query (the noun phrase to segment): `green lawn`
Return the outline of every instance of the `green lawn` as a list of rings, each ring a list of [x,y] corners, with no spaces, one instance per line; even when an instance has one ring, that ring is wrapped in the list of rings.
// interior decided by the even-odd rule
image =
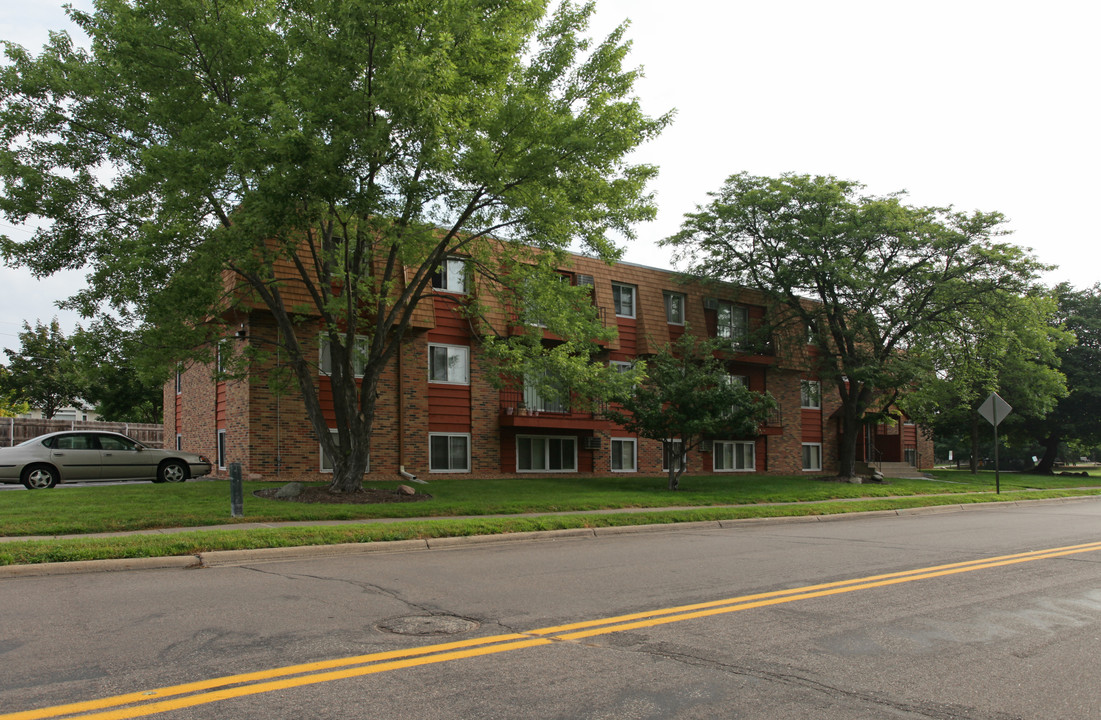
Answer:
[[[373,505],[316,505],[257,498],[250,493],[271,483],[245,483],[244,518],[230,518],[229,486],[226,480],[158,485],[148,483],[41,491],[11,491],[0,494],[0,536],[80,534],[254,522],[347,520],[383,518],[441,518],[433,520],[317,527],[197,531],[173,535],[0,542],[0,564],[120,557],[192,554],[209,550],[323,544],[511,532],[548,529],[792,515],[810,515],[922,506],[1101,493],[1101,477],[1044,477],[1002,473],[1002,496],[993,496],[995,474],[937,470],[933,480],[892,480],[887,484],[846,484],[799,476],[729,475],[684,477],[678,492],[664,490],[665,478],[626,477],[588,478],[565,476],[498,479],[440,479],[416,488],[433,496],[422,502]],[[442,516],[502,515],[533,512],[544,517],[449,520]],[[607,510],[597,515],[548,517],[554,513],[575,510]],[[656,510],[640,514],[616,513],[621,508],[676,508],[681,510]],[[397,483],[378,483],[375,487],[394,487]],[[770,505],[801,502],[805,505]]]

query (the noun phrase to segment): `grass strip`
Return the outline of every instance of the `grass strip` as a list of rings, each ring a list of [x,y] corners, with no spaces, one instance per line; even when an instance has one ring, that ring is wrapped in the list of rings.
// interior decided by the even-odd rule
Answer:
[[[1007,502],[1099,494],[1101,490],[1052,489],[1044,491],[969,494],[868,499],[842,502],[828,501],[795,505],[763,505],[641,512],[586,515],[548,515],[518,518],[439,519],[403,522],[229,530],[203,530],[164,534],[12,541],[0,544],[0,565],[31,564],[85,560],[183,556],[213,551],[271,548],[502,534],[574,528],[589,528],[702,521],[823,515],[974,503]]]
[[[665,490],[665,478],[641,477],[440,478],[416,489],[433,497],[422,502],[338,505],[297,503],[254,497],[253,490],[272,487],[272,483],[245,483],[245,516],[239,520],[229,517],[229,482],[221,480],[159,485],[147,483],[34,491],[14,490],[0,493],[0,536],[57,535],[99,533],[260,522],[351,520],[546,513],[571,511],[798,502],[823,502],[840,499],[994,491],[994,473],[971,474],[957,471],[937,471],[932,479],[895,479],[882,485],[827,482],[808,476],[722,475],[684,477],[679,492]],[[1101,478],[1012,475],[1002,473],[1002,491],[1024,488],[1047,490],[1090,485],[1101,486]],[[394,487],[399,483],[370,483],[378,488]]]

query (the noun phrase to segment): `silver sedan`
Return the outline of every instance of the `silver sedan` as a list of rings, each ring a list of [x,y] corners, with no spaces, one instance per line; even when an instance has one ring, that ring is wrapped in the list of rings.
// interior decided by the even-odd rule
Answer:
[[[59,482],[106,480],[151,480],[155,482],[182,482],[190,477],[206,476],[211,470],[211,462],[201,455],[174,450],[150,448],[122,434],[99,431],[67,431],[45,434],[9,448],[0,448],[0,483],[21,483],[28,489],[52,488]]]

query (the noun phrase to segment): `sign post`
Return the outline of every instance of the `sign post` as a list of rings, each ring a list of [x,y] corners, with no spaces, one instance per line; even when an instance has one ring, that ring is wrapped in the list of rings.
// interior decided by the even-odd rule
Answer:
[[[243,513],[243,491],[242,468],[240,463],[230,463],[229,469],[231,497],[231,517],[242,517]]]
[[[994,433],[994,458],[996,481],[996,494],[1000,494],[999,444],[998,433],[998,425],[1006,416],[1012,412],[1012,407],[995,392],[988,397],[979,408],[978,412],[993,425]]]

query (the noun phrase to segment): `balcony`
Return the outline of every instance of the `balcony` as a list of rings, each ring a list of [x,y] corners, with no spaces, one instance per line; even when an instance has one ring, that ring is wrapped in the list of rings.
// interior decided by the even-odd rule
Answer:
[[[608,422],[592,411],[577,411],[558,403],[541,398],[530,389],[505,388],[500,391],[499,425],[505,427],[540,429],[590,430],[609,426]]]
[[[769,416],[762,425],[759,431],[761,435],[781,435],[783,431],[783,417],[781,409],[777,407],[770,412]]]

